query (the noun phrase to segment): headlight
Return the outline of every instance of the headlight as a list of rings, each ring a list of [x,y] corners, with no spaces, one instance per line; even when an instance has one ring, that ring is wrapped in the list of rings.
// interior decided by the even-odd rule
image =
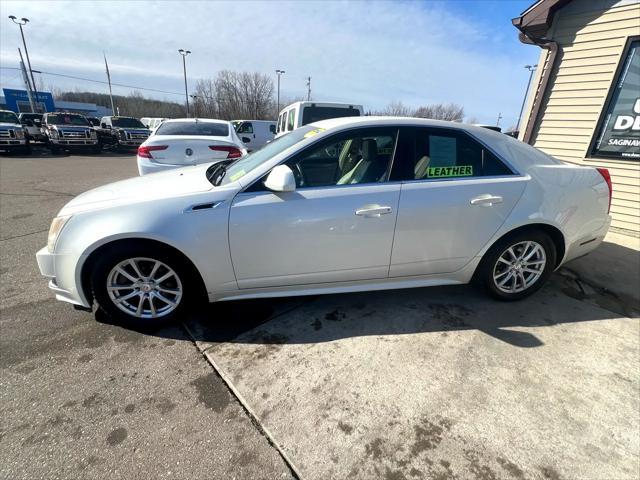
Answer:
[[[90,136],[92,139],[96,139],[97,137],[97,135],[95,131],[93,130],[90,131]]]
[[[123,139],[126,139],[127,137],[126,132],[124,130],[120,130],[119,132],[119,136]]]
[[[71,214],[66,216],[59,216],[54,218],[51,224],[48,236],[48,240],[47,247],[49,253],[54,253],[55,246],[58,238],[59,234],[68,220],[71,218]]]
[[[15,134],[17,139],[21,139],[24,138],[24,130],[20,128],[15,130]]]
[[[57,139],[59,136],[57,129],[51,128],[49,131],[51,138]]]

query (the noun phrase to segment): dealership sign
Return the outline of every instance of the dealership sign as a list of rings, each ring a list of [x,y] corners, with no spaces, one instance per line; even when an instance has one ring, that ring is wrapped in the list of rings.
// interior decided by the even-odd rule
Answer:
[[[614,84],[615,89],[611,96],[603,122],[592,152],[594,156],[613,158],[619,159],[640,160],[640,99],[638,95],[640,90],[640,41],[634,41],[631,45],[624,65],[617,80]]]
[[[31,109],[28,92],[26,90],[22,90],[3,88],[3,91],[7,108],[17,113],[24,112],[31,112]],[[50,92],[37,92],[36,96],[37,110],[41,112],[51,112],[55,111],[55,106],[53,97]]]

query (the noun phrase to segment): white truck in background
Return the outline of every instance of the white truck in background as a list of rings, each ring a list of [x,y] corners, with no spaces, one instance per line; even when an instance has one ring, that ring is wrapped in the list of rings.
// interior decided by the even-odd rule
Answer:
[[[299,101],[287,106],[281,110],[278,116],[276,131],[276,138],[300,127],[317,121],[335,118],[364,116],[364,110],[362,105],[358,105],[343,103],[327,102],[305,101]]]

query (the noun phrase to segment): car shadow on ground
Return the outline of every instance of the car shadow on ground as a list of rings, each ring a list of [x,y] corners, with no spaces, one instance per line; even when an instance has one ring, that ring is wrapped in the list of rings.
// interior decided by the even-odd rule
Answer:
[[[572,278],[556,273],[549,284],[532,297],[519,302],[504,303],[490,299],[482,292],[470,286],[435,287],[373,292],[221,302],[201,307],[182,321],[194,341],[208,343],[298,344],[328,342],[351,337],[400,335],[468,330],[477,330],[516,347],[531,348],[542,346],[544,342],[530,330],[566,324],[620,318],[621,314],[600,307],[597,303],[581,297],[581,293]],[[144,333],[166,338],[175,338],[176,330],[161,329]],[[104,316],[97,314],[97,320],[108,323]]]

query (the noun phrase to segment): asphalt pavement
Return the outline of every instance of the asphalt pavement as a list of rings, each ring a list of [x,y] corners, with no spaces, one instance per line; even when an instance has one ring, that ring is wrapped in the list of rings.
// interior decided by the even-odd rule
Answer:
[[[470,286],[461,286],[219,303],[200,310],[177,326],[146,334],[111,325],[102,316],[79,312],[53,299],[37,269],[34,253],[45,244],[50,220],[65,202],[88,188],[136,175],[135,157],[129,155],[57,156],[42,154],[29,158],[0,158],[0,419],[0,478],[77,478],[350,479],[569,480],[636,479],[640,477],[640,308],[640,247],[637,240],[611,235],[595,253],[566,265],[537,295],[516,303],[497,303]]]
[[[54,300],[37,268],[34,253],[45,244],[50,221],[64,203],[89,188],[137,175],[134,155],[62,155],[53,157],[41,150],[31,157],[0,157],[0,312],[0,478],[7,479],[107,479],[158,479],[163,478],[264,479],[293,478],[292,472],[259,427],[255,424],[180,326],[150,334],[127,330]]]

